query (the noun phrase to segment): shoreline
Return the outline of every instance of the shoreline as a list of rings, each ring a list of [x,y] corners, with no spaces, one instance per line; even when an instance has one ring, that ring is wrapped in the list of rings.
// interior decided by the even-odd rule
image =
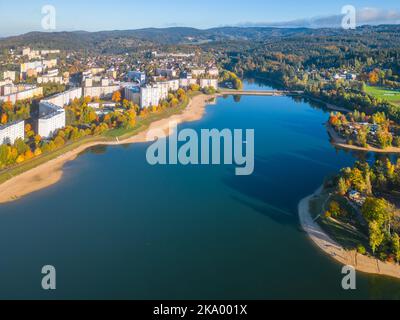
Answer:
[[[113,146],[148,142],[146,136],[149,131],[156,129],[163,130],[170,135],[169,128],[170,121],[174,121],[178,124],[185,122],[191,122],[199,120],[203,117],[209,99],[215,97],[212,95],[206,95],[202,94],[192,98],[185,109],[180,114],[176,114],[164,119],[161,119],[151,123],[149,127],[133,136],[123,140],[107,141],[101,141],[89,142],[63,154],[56,158],[43,163],[36,167],[22,173],[6,181],[0,185],[0,204],[8,203],[18,200],[27,195],[49,187],[57,183],[62,179],[63,173],[63,168],[66,163],[74,160],[84,151],[89,148],[97,146]]]
[[[347,251],[339,244],[330,237],[313,219],[309,209],[310,200],[319,195],[322,191],[324,187],[320,187],[315,193],[301,200],[298,206],[299,217],[301,226],[313,243],[325,253],[337,262],[344,265],[349,265],[354,267],[358,271],[369,274],[373,274],[400,279],[400,265],[383,262],[375,258],[362,255],[355,250],[351,251]]]
[[[400,148],[398,147],[390,147],[385,149],[381,149],[369,146],[368,148],[352,145],[347,144],[347,142],[337,134],[335,130],[327,123],[326,126],[328,133],[332,140],[332,144],[340,148],[346,149],[349,150],[367,152],[371,152],[385,154],[400,154]]]

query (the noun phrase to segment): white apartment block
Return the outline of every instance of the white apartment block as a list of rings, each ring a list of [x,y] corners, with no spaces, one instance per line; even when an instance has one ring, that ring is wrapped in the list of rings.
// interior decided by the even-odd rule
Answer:
[[[204,69],[193,69],[191,70],[192,76],[197,77],[201,76],[206,74],[206,70]]]
[[[178,79],[174,80],[172,80],[168,81],[168,87],[169,91],[177,91],[180,87],[180,83]]]
[[[216,91],[218,88],[218,79],[200,79],[199,82],[201,88],[203,89],[209,87],[213,87]]]
[[[42,55],[55,54],[59,54],[60,52],[60,50],[41,50],[40,53]]]
[[[124,95],[125,99],[139,105],[140,103],[140,91],[141,91],[139,86],[128,86],[124,88]]]
[[[107,98],[111,98],[112,94],[115,92],[120,90],[120,86],[118,85],[113,85],[111,86],[91,87],[86,87],[83,89],[84,97],[92,97]]]
[[[58,63],[58,60],[56,59],[52,59],[48,60],[43,60],[43,65],[48,69],[56,67]]]
[[[140,90],[140,106],[141,108],[145,108],[154,106],[158,106],[160,100],[167,98],[168,94],[168,87],[167,85],[163,85],[157,84],[157,85],[142,87]]]
[[[218,68],[214,67],[213,68],[209,68],[207,71],[207,74],[212,77],[217,77],[219,76],[219,72]]]
[[[64,78],[59,76],[43,75],[44,76],[39,76],[37,79],[37,83],[40,84],[54,83],[59,84],[63,84],[65,83]]]
[[[27,71],[29,70],[34,70],[38,72],[42,72],[43,70],[43,66],[42,61],[35,61],[33,62],[29,62],[20,64],[20,72],[21,74],[29,72]]]
[[[66,114],[64,109],[58,106],[48,102],[40,102],[39,107],[38,133],[42,138],[49,138],[53,137],[56,132],[60,129],[64,128],[66,125]]]
[[[8,124],[3,126],[0,126],[0,144],[14,144],[16,140],[20,138],[24,140],[25,130],[25,121],[21,121],[17,122]]]
[[[15,81],[16,77],[16,72],[14,71],[4,71],[3,76],[4,79],[12,79],[10,80]]]
[[[172,69],[165,69],[157,68],[156,71],[156,76],[160,76],[170,78],[172,78],[177,76],[177,74],[176,70]]]
[[[127,75],[129,81],[130,80],[131,80],[139,82],[140,85],[145,84],[146,80],[146,74],[144,72],[136,71],[129,71]]]
[[[6,102],[10,102],[14,104],[19,100],[23,100],[30,99],[37,96],[42,96],[43,94],[43,88],[41,87],[31,86],[27,85],[23,86],[11,86],[11,87],[8,85],[6,90],[11,90],[11,93],[0,96],[0,101]],[[17,88],[16,92],[15,88]]]
[[[65,106],[70,104],[74,99],[78,99],[82,98],[83,94],[83,91],[81,87],[77,87],[66,91],[62,93],[53,96],[46,99],[42,100],[42,102],[48,102],[53,104],[61,108]]]

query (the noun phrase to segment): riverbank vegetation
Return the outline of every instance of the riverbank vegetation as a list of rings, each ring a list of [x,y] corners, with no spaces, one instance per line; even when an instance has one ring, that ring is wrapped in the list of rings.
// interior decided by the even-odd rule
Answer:
[[[370,116],[356,110],[355,112],[351,113],[343,114],[339,112],[335,112],[331,113],[328,124],[334,129],[337,135],[349,145],[355,145],[364,148],[374,147],[384,150],[391,147],[400,147],[400,134],[399,126],[395,123],[386,118],[385,112],[376,112]]]
[[[66,127],[57,131],[57,132],[52,138],[46,139],[34,134],[30,123],[25,126],[26,140],[19,139],[12,145],[4,145],[0,146],[0,183],[5,181],[17,172],[24,172],[23,167],[29,169],[33,167],[28,164],[33,162],[35,166],[61,154],[78,146],[83,142],[121,138],[122,139],[135,134],[144,129],[152,122],[182,111],[188,105],[190,98],[199,93],[191,90],[186,91],[181,89],[176,92],[171,92],[166,100],[160,101],[159,105],[141,110],[135,105],[124,100],[117,104],[116,108],[95,110],[87,105],[94,99],[87,97],[80,99],[75,99],[66,109],[69,119]]]
[[[314,213],[318,213],[317,220],[323,229],[335,240],[349,250],[355,249],[361,254],[373,256],[383,261],[394,262],[400,262],[400,212],[399,208],[400,180],[400,161],[393,163],[387,158],[377,161],[371,166],[366,162],[357,162],[353,167],[345,168],[335,177],[328,180],[325,184],[325,189],[316,202],[313,203]]]

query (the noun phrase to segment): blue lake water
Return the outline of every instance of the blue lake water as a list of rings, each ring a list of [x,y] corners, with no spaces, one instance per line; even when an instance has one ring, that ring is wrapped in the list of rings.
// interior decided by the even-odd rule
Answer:
[[[203,120],[179,126],[198,130],[210,128],[255,129],[255,173],[246,177],[235,176],[234,166],[150,166],[145,159],[147,144],[113,147],[98,147],[85,152],[76,160],[66,165],[63,179],[56,185],[0,207],[0,298],[77,299],[242,299],[315,298],[319,299],[400,298],[400,282],[389,278],[359,274],[355,291],[347,292],[341,289],[341,266],[315,248],[299,226],[297,211],[298,202],[318,188],[326,176],[334,174],[342,167],[353,163],[356,159],[353,154],[335,150],[330,143],[323,125],[329,114],[304,102],[297,102],[289,97],[247,97],[235,101],[232,97],[218,99],[217,105],[207,107],[207,112]],[[41,268],[45,265],[54,265],[57,270],[57,291],[46,292],[41,289]]]

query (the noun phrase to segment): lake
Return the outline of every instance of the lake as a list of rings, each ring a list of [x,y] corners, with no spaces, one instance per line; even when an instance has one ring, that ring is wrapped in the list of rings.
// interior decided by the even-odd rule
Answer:
[[[352,165],[357,158],[355,154],[337,150],[331,145],[323,123],[327,121],[328,113],[307,103],[287,97],[257,97],[246,96],[239,98],[218,98],[217,105],[209,106],[202,121],[179,125],[179,129],[255,129],[255,170],[252,176],[235,176],[235,166],[150,166],[146,161],[146,144],[112,147],[98,147],[90,149],[65,166],[63,179],[56,185],[0,207],[0,298],[70,299],[323,299],[400,298],[400,281],[378,276],[358,274],[356,291],[347,292],[341,289],[341,266],[317,249],[300,228],[297,210],[299,201],[316,190],[327,176],[334,174],[342,167]],[[41,268],[45,265],[55,265],[57,272],[57,290],[48,293],[41,289]],[[246,83],[245,88],[268,88],[259,83]]]

